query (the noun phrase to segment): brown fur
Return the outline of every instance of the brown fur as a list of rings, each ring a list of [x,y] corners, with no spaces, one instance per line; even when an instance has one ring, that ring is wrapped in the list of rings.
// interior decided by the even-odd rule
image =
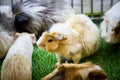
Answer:
[[[93,64],[90,62],[85,62],[87,63],[75,64],[63,64],[58,66],[53,72],[42,78],[42,80],[107,80],[106,74],[101,68],[100,70],[95,67],[95,66],[99,66],[98,65]]]
[[[86,80],[107,80],[106,77],[105,72],[100,70],[94,70],[90,72],[88,76],[88,79]]]
[[[6,61],[6,63],[2,65],[1,80],[32,80],[32,76],[31,69],[32,67],[30,63],[22,56],[18,54],[16,54],[14,55]]]
[[[119,36],[118,35],[120,36],[120,21],[119,21],[116,26],[113,30],[115,33],[115,35]]]
[[[118,2],[115,4],[104,14],[102,23],[101,24],[101,28],[100,26],[101,30],[101,36],[105,41],[107,43],[111,44],[115,44],[120,43],[120,13],[119,15],[120,9],[120,2]]]

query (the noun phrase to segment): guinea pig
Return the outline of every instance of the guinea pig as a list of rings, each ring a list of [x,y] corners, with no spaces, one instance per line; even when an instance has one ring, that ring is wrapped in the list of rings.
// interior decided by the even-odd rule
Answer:
[[[66,21],[65,23],[58,23],[53,25],[49,30],[49,31],[44,32],[40,38],[38,39],[37,43],[38,47],[46,50],[50,52],[53,52],[57,54],[58,63],[56,64],[58,65],[62,63],[62,57],[63,57],[68,60],[72,60],[75,63],[79,63],[79,62],[82,58],[87,57],[95,53],[98,49],[99,41],[98,42],[99,36],[99,31],[96,25],[92,22],[90,18],[83,14],[79,14],[81,15],[75,15],[71,17],[67,20]]]
[[[8,51],[7,55],[4,60],[2,65],[1,72],[1,80],[32,80],[32,60],[33,46],[33,42],[34,44],[36,40],[35,39],[35,35],[33,34],[24,33],[20,34],[16,34],[19,35],[15,42],[13,44]]]
[[[0,58],[6,57],[4,56],[6,55],[9,48],[10,48],[14,41],[14,37],[16,32],[14,28],[13,27],[12,15],[11,12],[12,12],[10,6],[0,6]]]
[[[120,13],[119,15],[120,9],[120,2],[116,3],[116,4],[111,7],[113,8],[111,8],[104,14],[102,23],[101,24],[101,28],[100,26],[101,30],[101,36],[105,41],[106,43],[113,44],[120,43]]]
[[[94,64],[90,62],[84,62],[86,63],[76,64],[67,64],[65,63],[58,66],[54,71],[42,78],[42,80],[107,80],[107,76],[104,70],[98,65]]]
[[[45,0],[47,1],[43,0],[27,0],[25,1],[19,2],[13,5],[12,9],[14,16],[14,28],[19,32],[25,32],[34,33],[38,39],[40,35],[41,37],[42,32],[43,32],[49,29],[50,26],[55,23],[61,22],[65,22],[66,19],[70,16],[74,14],[74,12],[72,8],[69,4],[66,3],[66,0]]]

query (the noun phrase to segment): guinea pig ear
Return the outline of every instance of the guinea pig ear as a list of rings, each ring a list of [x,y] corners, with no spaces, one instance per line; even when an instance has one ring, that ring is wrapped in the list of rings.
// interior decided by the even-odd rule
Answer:
[[[105,72],[101,70],[92,70],[94,71],[90,71],[88,75],[88,79],[86,80],[107,80],[107,77]]]
[[[55,34],[55,38],[58,40],[66,40],[68,38],[66,36],[61,34],[57,34],[56,36]]]
[[[31,34],[32,43],[35,44],[36,43],[36,39],[35,34]]]
[[[68,39],[66,38],[68,37],[62,34],[60,34],[56,32],[47,32],[49,31],[46,32],[44,33],[50,36],[51,36],[57,40],[62,40],[60,41],[65,40]]]

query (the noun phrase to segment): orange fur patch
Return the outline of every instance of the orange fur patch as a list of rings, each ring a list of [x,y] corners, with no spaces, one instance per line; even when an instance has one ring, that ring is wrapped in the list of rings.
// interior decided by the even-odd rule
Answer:
[[[106,74],[104,71],[105,70],[103,70],[99,67],[94,67],[99,65],[96,65],[90,62],[85,62],[87,63],[75,64],[63,64],[58,66],[53,72],[42,78],[42,80],[106,80],[107,79]]]

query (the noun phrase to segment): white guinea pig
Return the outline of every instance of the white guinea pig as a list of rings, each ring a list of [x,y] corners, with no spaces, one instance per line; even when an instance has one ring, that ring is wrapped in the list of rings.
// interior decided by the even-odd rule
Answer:
[[[36,41],[35,36],[36,35],[25,33],[20,34],[19,36],[14,43],[10,48],[8,51],[7,55],[4,60],[2,65],[1,72],[1,80],[32,80],[32,59],[33,47],[33,43]]]
[[[119,43],[120,41],[120,12],[119,14],[120,10],[120,2],[117,3],[110,9],[106,12],[103,18],[104,18],[103,22],[101,24],[101,37],[108,43],[112,44]]]
[[[61,64],[62,62],[62,57],[64,57],[68,60],[73,60],[74,63],[79,63],[79,61],[83,58],[91,55],[97,51],[98,49],[98,45],[99,31],[96,25],[92,22],[90,18],[82,14],[78,15],[75,15],[71,17],[64,23],[63,24],[61,23],[54,24],[49,30],[47,33],[47,31],[42,34],[42,35],[37,42],[38,47],[41,48],[42,48],[50,52],[52,52],[57,53],[58,61],[57,65]]]

